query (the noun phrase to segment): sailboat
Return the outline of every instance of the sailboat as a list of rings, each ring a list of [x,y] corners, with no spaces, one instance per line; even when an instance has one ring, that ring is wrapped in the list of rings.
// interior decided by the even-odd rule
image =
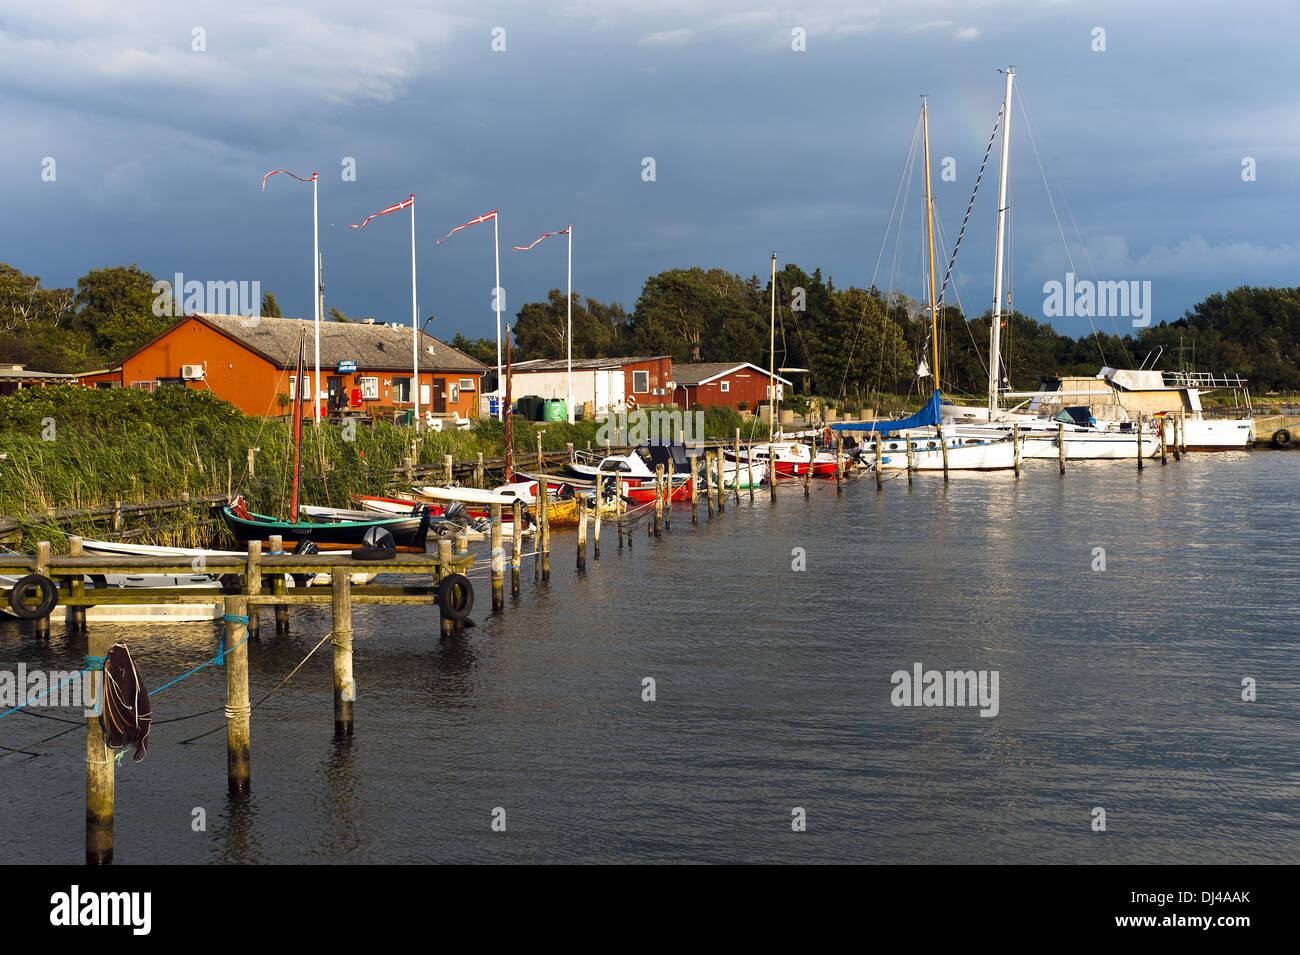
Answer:
[[[941,398],[938,323],[938,305],[935,276],[933,205],[930,170],[930,154],[928,134],[928,104],[923,98],[922,111],[925,174],[932,356],[931,373],[934,379],[934,391],[920,411],[904,419],[887,421],[835,423],[829,426],[832,430],[889,433],[895,436],[883,444],[877,465],[883,470],[995,470],[1010,469],[1016,466],[1018,449],[1014,436],[1001,434],[986,436],[944,433],[941,427],[940,410]]]

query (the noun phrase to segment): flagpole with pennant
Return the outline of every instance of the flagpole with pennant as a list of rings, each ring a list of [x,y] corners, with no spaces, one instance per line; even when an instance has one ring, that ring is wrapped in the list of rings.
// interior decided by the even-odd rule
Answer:
[[[362,229],[374,218],[407,208],[411,209],[411,274],[413,346],[413,365],[412,396],[414,412],[414,426],[418,432],[420,421],[418,363],[419,333],[418,320],[416,269],[416,251],[414,213],[415,195],[411,194],[408,199],[390,206],[365,218],[361,224],[350,224],[349,229]]]
[[[494,291],[494,309],[496,313],[497,335],[497,360],[498,382],[499,412],[501,420],[505,420],[506,411],[500,398],[502,376],[501,313],[503,303],[500,283],[498,209],[478,216],[461,225],[454,228],[445,236],[437,240],[435,244],[440,245],[447,241],[453,234],[469,226],[482,223],[491,219],[494,223],[494,240],[496,271],[496,283]]]
[[[573,227],[571,223],[563,230],[542,235],[528,246],[513,246],[514,251],[529,251],[545,239],[557,235],[568,235],[568,261],[566,294],[567,350],[567,362],[568,423],[573,424],[575,420],[574,409],[574,399],[572,375],[572,239]]]
[[[321,375],[320,366],[320,282],[320,269],[318,211],[318,173],[314,171],[309,178],[300,177],[286,170],[273,170],[262,177],[261,188],[264,193],[267,179],[278,173],[284,173],[301,182],[310,182],[313,187],[313,289],[312,293],[314,324],[315,356],[315,384],[313,392],[315,408],[315,423],[319,426],[321,417],[320,408]]]

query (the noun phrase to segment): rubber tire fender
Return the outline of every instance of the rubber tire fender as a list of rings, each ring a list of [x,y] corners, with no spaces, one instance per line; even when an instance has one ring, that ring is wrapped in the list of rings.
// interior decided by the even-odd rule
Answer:
[[[458,622],[464,620],[472,610],[474,602],[474,593],[472,584],[465,575],[453,573],[439,581],[437,592],[437,600],[441,616],[447,619]]]
[[[49,615],[57,603],[58,592],[54,581],[45,575],[33,573],[23,577],[15,583],[9,594],[9,607],[19,618],[30,620],[43,619]],[[34,588],[39,588],[41,592],[41,600],[35,607],[28,606],[25,602],[26,593]]]

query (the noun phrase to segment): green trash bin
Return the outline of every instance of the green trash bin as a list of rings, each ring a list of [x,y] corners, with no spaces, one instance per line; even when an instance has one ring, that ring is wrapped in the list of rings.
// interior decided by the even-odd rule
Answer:
[[[542,420],[544,401],[540,396],[530,395],[517,398],[517,413],[528,421],[538,421]]]
[[[413,426],[415,422],[415,415],[414,410],[406,410],[400,413],[401,424],[408,426]]]
[[[550,422],[567,422],[567,406],[565,401],[560,399],[549,399],[544,402],[543,416],[542,420]]]

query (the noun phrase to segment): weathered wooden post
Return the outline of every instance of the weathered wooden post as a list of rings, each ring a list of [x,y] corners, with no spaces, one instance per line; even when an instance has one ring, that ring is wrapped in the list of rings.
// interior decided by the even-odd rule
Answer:
[[[617,526],[618,546],[620,550],[623,546],[624,532],[624,522],[625,508],[623,479],[620,472],[616,477],[616,516]],[[629,546],[630,544],[630,534],[629,536]]]
[[[749,494],[751,505],[754,501],[755,497],[754,479],[753,458],[753,448],[751,444],[746,450],[746,457],[747,477],[749,488]]]
[[[439,561],[436,579],[440,582],[452,573],[451,564],[453,549],[453,544],[451,540],[444,538],[439,540],[437,544]],[[446,615],[442,613],[440,607],[440,637],[444,639],[452,635],[454,631],[454,622]]]
[[[111,527],[114,532],[121,532],[123,523],[122,504],[120,499],[114,500],[114,512]],[[250,451],[250,469],[252,456]]]
[[[570,463],[576,463],[576,459],[574,450],[574,446],[572,442],[566,442],[566,453]]]
[[[247,553],[244,584],[243,592],[248,596],[258,596],[261,592],[261,561],[262,553],[260,541],[248,541],[247,546]],[[250,639],[260,639],[260,605],[249,603],[247,615],[249,619],[248,630]]]
[[[1064,423],[1058,423],[1058,434],[1057,438],[1058,448],[1059,473],[1064,475],[1066,467],[1066,447],[1064,435]]]
[[[698,522],[697,503],[697,497],[699,473],[699,462],[698,455],[693,454],[689,456],[690,476],[690,498],[692,518],[693,524]]]
[[[675,468],[670,454],[664,477],[664,525],[666,529],[671,529],[672,505],[673,479],[675,472]]]
[[[1158,421],[1158,434],[1160,454],[1160,458],[1162,466],[1167,466],[1166,452],[1165,431],[1165,420],[1162,416]]]
[[[1175,461],[1181,461],[1181,453],[1179,447],[1179,435],[1180,431],[1178,418],[1174,418],[1172,422],[1173,432],[1173,454]]]
[[[444,455],[444,463],[446,475],[446,485],[451,487],[454,483],[454,460],[451,454]]]
[[[804,478],[804,491],[805,499],[808,499],[810,495],[811,482],[816,456],[815,438],[814,442],[809,444],[809,459],[806,472]]]
[[[708,517],[712,519],[714,511],[711,468],[712,470],[712,453],[706,449],[704,463],[704,487],[706,494]]]
[[[718,501],[717,506],[719,514],[723,513],[725,509],[724,460],[724,452],[720,446],[716,452],[716,481]]]
[[[247,792],[251,781],[251,710],[249,694],[248,633],[247,625],[249,604],[246,596],[231,594],[224,597],[224,641],[222,659],[226,674],[226,694],[228,790],[235,794]]]
[[[586,564],[587,540],[587,504],[585,494],[580,494],[577,505],[578,515],[577,540],[577,570],[585,570]]]
[[[1021,448],[1018,423],[1013,423],[1013,430],[1012,434],[1013,440],[1013,469],[1015,476],[1019,477],[1020,471],[1020,458]]]
[[[115,787],[114,760],[106,745],[98,711],[102,704],[104,686],[103,661],[114,641],[111,632],[105,627],[88,633],[86,663],[89,669],[89,691],[96,713],[86,716],[85,835],[85,849],[86,863],[92,865],[108,864],[113,861],[114,839]]]
[[[941,426],[936,425],[936,430],[937,438],[941,451],[944,480],[945,484],[949,481],[949,466],[948,449],[945,438],[943,434]]]
[[[67,612],[67,625],[75,633],[85,632],[86,628],[86,606],[69,606]],[[68,587],[70,596],[77,598],[85,597],[84,575],[76,571],[68,576]],[[80,536],[69,536],[69,557],[80,557],[84,555],[83,540]]]
[[[353,703],[355,699],[355,686],[353,672],[353,644],[351,578],[348,568],[335,565],[331,571],[333,671],[334,681],[334,721],[336,738],[351,736],[353,732]]]
[[[883,490],[883,465],[882,442],[880,432],[873,432],[874,436],[874,445],[875,467],[876,481],[878,491]]]
[[[738,505],[740,501],[740,483],[739,479],[740,471],[740,428],[735,429],[734,446],[734,481],[735,503]]]
[[[542,564],[541,576],[543,581],[549,580],[550,572],[550,556],[551,536],[549,518],[550,503],[549,498],[549,490],[547,482],[544,480],[539,482],[539,498],[542,503],[541,522],[541,535],[543,543]]]
[[[275,630],[277,634],[287,633],[289,629],[288,616],[288,606],[284,604],[275,604],[274,609]],[[287,586],[283,572],[270,575],[271,590],[274,595],[283,596],[287,594]],[[271,535],[269,539],[270,549],[269,553],[273,555],[283,554],[283,544],[281,535]]]
[[[842,495],[843,491],[843,442],[842,433],[838,431],[836,433],[836,469],[835,467],[837,495]]]
[[[519,596],[521,587],[521,569],[523,546],[523,502],[517,498],[512,505],[512,523],[513,545],[511,563],[511,590],[512,596]]]
[[[915,462],[914,451],[911,438],[908,434],[904,436],[907,462],[907,478],[909,486],[912,486],[915,468]]]
[[[35,549],[34,572],[45,577],[49,577],[50,571],[51,544],[47,540],[36,543]],[[47,615],[33,621],[33,629],[37,637],[48,639],[50,632],[50,616]]]
[[[483,452],[477,452],[474,478],[475,482],[475,486],[481,489],[485,487],[485,477]]]
[[[593,556],[597,561],[600,557],[600,543],[601,521],[604,499],[604,485],[603,480],[598,471],[596,480],[595,497],[595,512],[593,522]]]
[[[1143,419],[1143,415],[1139,412],[1135,426],[1137,468],[1139,472],[1143,470],[1143,427],[1144,423]]]
[[[537,431],[537,466],[539,473],[544,470],[542,446],[542,431]]]
[[[1186,431],[1186,414],[1185,410],[1180,409],[1179,416],[1180,420],[1179,425],[1179,441],[1181,452],[1184,456],[1187,452]]]
[[[500,612],[504,606],[504,568],[502,506],[500,502],[493,502],[490,506],[489,516],[491,521],[490,540],[492,607],[494,612]]]
[[[664,470],[663,465],[656,465],[655,474],[655,502],[653,524],[653,535],[657,537],[661,535],[663,515],[663,495],[662,490],[664,478]]]

